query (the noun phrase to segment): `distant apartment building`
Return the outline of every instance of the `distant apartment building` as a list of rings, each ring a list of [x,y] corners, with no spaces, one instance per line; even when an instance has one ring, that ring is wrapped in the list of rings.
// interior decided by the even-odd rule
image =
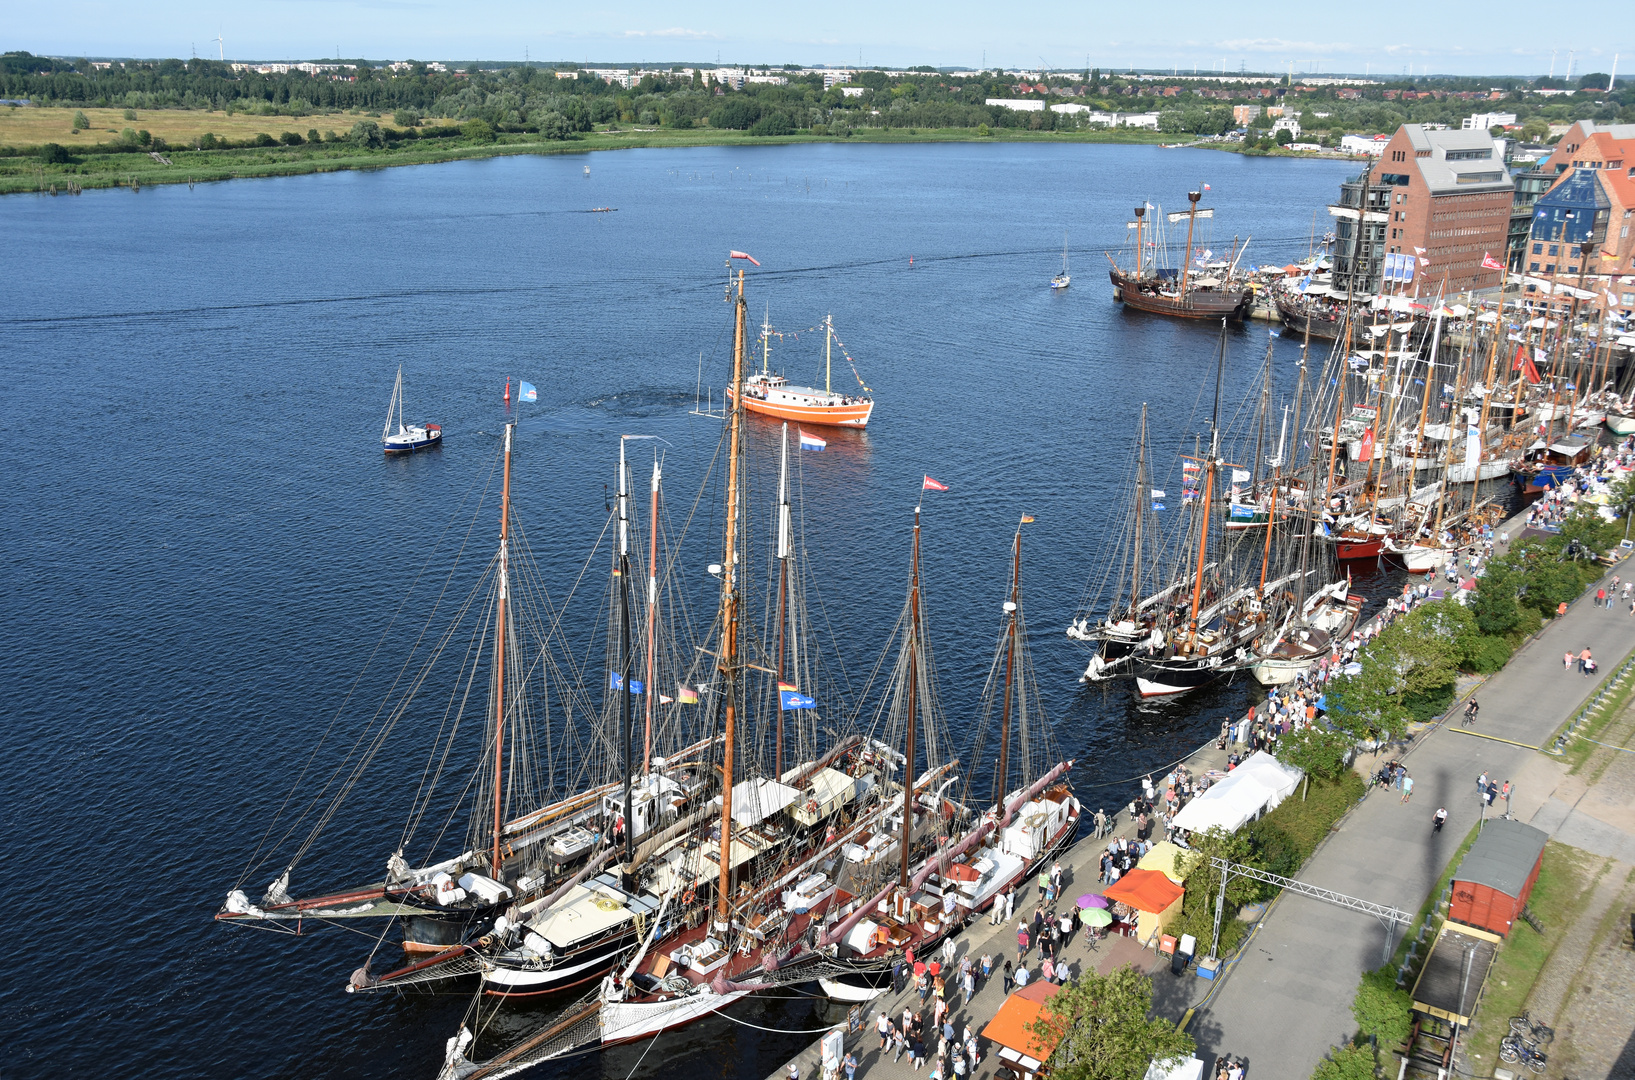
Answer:
[[[1484,113],[1473,115],[1464,119],[1461,124],[1461,130],[1480,130],[1484,131],[1494,128],[1506,128],[1516,126],[1517,116],[1513,113]]]
[[[1292,117],[1285,117],[1274,121],[1272,132],[1274,137],[1281,132],[1289,132],[1292,141],[1298,139],[1301,133],[1301,128],[1298,120]]]
[[[1502,286],[1504,271],[1483,267],[1484,258],[1503,262],[1511,214],[1512,182],[1504,163],[1502,145],[1482,131],[1426,131],[1421,125],[1404,125],[1394,134],[1367,172],[1341,185],[1341,198],[1329,211],[1337,220],[1334,289],[1370,293],[1380,291],[1387,255],[1408,256],[1392,263],[1410,268],[1422,291],[1444,289],[1450,294]]]
[[[1246,126],[1253,120],[1259,117],[1262,112],[1262,107],[1257,105],[1234,105],[1233,110],[1234,123],[1238,126]]]
[[[1363,154],[1374,156],[1381,154],[1390,140],[1390,136],[1386,135],[1365,136],[1361,135],[1344,135],[1340,141],[1339,148],[1343,153],[1354,154]]]

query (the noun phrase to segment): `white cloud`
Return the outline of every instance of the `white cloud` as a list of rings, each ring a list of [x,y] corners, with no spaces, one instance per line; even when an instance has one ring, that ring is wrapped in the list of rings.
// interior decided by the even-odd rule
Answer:
[[[712,39],[720,36],[713,32],[675,27],[650,31],[636,30],[625,31],[623,36],[630,38],[667,38],[696,40],[701,39]]]

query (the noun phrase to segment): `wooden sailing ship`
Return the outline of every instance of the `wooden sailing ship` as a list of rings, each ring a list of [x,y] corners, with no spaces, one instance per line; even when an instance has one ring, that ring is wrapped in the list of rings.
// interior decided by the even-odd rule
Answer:
[[[1171,223],[1187,222],[1188,236],[1182,264],[1178,272],[1165,272],[1149,265],[1145,257],[1143,225],[1146,207],[1135,207],[1136,258],[1134,266],[1129,272],[1119,267],[1109,253],[1110,275],[1116,299],[1131,309],[1182,318],[1242,320],[1248,318],[1253,302],[1253,292],[1247,285],[1233,280],[1231,261],[1223,277],[1193,274],[1193,231],[1198,218],[1213,218],[1213,209],[1197,207],[1202,192],[1188,192],[1189,210],[1168,215]]]

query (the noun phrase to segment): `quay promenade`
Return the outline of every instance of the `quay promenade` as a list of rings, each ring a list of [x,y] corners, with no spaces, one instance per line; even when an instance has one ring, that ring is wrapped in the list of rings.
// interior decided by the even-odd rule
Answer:
[[[1302,881],[1408,911],[1418,910],[1463,839],[1484,813],[1475,785],[1479,774],[1513,782],[1508,812],[1579,848],[1635,862],[1635,835],[1575,809],[1573,783],[1556,759],[1535,751],[1589,698],[1618,663],[1635,651],[1635,619],[1620,609],[1596,607],[1595,585],[1474,691],[1481,704],[1480,721],[1472,731],[1444,722],[1417,735],[1406,750],[1389,748],[1359,761],[1358,771],[1371,772],[1388,756],[1404,762],[1415,781],[1412,800],[1404,805],[1397,791],[1371,789],[1298,873]],[[1306,1080],[1329,1049],[1356,1030],[1350,1007],[1361,972],[1381,966],[1387,929],[1366,915],[1283,893],[1269,905],[1241,951],[1213,983],[1188,974],[1175,978],[1166,959],[1131,939],[1113,937],[1090,950],[1081,934],[1064,952],[1075,976],[1088,965],[1104,972],[1128,963],[1153,976],[1155,1012],[1177,1020],[1195,1009],[1188,1027],[1207,1066],[1220,1054],[1245,1059],[1255,1080]],[[993,954],[996,973],[967,1006],[950,984],[950,1013],[961,1038],[967,1025],[979,1034],[1004,1000],[998,969],[1016,954],[1015,920],[994,927],[985,915],[959,935],[957,956]],[[862,1006],[862,1027],[845,1041],[858,1063],[857,1076],[877,1080],[908,1080],[916,1076],[905,1053],[900,1061],[879,1050],[873,1019],[882,1010],[895,1019],[919,1000],[912,986]],[[1099,888],[1098,862],[1107,842],[1088,835],[1062,855],[1064,902]],[[1565,670],[1560,657],[1588,646],[1601,664],[1592,678]],[[1213,741],[1183,760],[1198,775],[1227,763]],[[818,1080],[822,1070],[816,1042],[792,1059],[802,1080]],[[1006,1074],[983,1041],[981,1064],[970,1080]],[[1499,550],[1523,527],[1518,517],[1497,530]],[[1431,815],[1444,805],[1450,812],[1449,827],[1439,834],[1431,830]],[[1134,837],[1134,826],[1121,806],[1114,836]],[[1092,786],[1082,792],[1087,823],[1098,807]],[[1025,906],[1018,897],[1017,918],[1033,910],[1036,893],[1030,888]],[[1627,559],[1605,573],[1631,575],[1635,564]],[[788,1080],[790,1063],[783,1063],[767,1080]],[[1507,812],[1500,802],[1485,812],[1489,816]],[[1035,947],[1028,956],[1035,972],[1039,953]]]

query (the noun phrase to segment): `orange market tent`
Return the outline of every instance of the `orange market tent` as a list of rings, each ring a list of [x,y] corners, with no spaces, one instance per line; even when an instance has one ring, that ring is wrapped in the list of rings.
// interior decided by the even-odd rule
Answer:
[[[1184,889],[1160,871],[1143,869],[1138,867],[1127,872],[1114,884],[1106,888],[1102,893],[1108,900],[1121,902],[1139,911],[1137,938],[1144,944],[1153,941],[1180,913]]]
[[[1054,1037],[1029,1030],[1045,1011],[1045,1003],[1063,988],[1059,985],[1042,981],[1029,984],[1009,996],[980,1035],[998,1047],[998,1054],[1004,1067],[1023,1080],[1029,1080],[1053,1053],[1059,1040]]]

